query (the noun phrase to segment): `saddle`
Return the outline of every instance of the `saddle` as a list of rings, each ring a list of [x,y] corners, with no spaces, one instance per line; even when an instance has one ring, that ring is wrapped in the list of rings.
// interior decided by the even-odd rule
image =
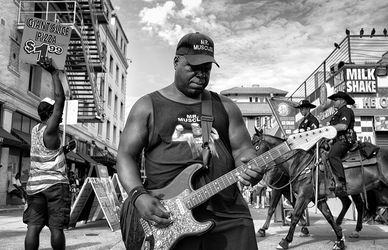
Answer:
[[[343,165],[344,169],[361,166],[365,166],[372,165],[377,163],[376,156],[380,148],[379,147],[368,142],[356,142],[342,160]]]
[[[365,167],[375,166],[377,164],[377,160],[376,156],[379,150],[379,147],[367,142],[362,143],[358,141],[348,152],[342,159],[342,163],[346,174],[346,170],[354,168],[361,168],[361,172],[363,173]],[[327,196],[332,196],[333,192],[328,189],[332,181],[333,175],[331,167],[327,159],[327,152],[322,151],[321,154],[323,164],[320,164],[320,170],[326,174],[324,174],[325,178],[321,183],[320,189],[322,193],[325,192]]]

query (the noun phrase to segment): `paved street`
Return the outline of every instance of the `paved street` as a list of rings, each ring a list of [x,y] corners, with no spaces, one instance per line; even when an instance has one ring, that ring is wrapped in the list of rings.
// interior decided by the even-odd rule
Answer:
[[[95,222],[91,222],[87,224],[77,223],[77,228],[66,231],[67,249],[105,249],[120,250],[125,249],[121,239],[120,231],[112,232],[105,220]],[[311,209],[310,216],[310,237],[299,237],[300,227],[297,227],[294,239],[289,249],[312,249],[316,250],[321,249],[331,249],[335,239],[335,235],[320,213],[316,214]],[[364,225],[364,228],[359,239],[350,239],[348,236],[355,227],[355,222],[347,220],[343,226],[343,228],[346,238],[347,249],[351,250],[356,249],[366,249],[370,250],[379,249],[388,249],[388,226],[382,225]],[[22,223],[21,219],[22,211],[19,209],[14,211],[4,212],[0,212],[0,249],[11,250],[23,249],[23,243],[26,230],[26,226]],[[257,237],[259,249],[275,249],[280,240],[287,235],[288,226],[282,226],[282,223],[272,223],[265,238]],[[256,230],[260,228],[264,222],[266,209],[252,209],[252,215],[255,220],[255,226]],[[48,229],[44,228],[41,235],[40,249],[46,250],[51,249],[49,239],[50,234]]]

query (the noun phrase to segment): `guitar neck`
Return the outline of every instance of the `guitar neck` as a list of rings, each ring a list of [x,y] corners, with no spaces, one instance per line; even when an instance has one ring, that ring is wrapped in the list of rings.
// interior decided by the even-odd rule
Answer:
[[[225,189],[238,181],[237,175],[245,172],[249,166],[256,168],[260,168],[262,167],[291,150],[287,142],[283,142],[277,146],[272,149],[249,161],[248,164],[244,164],[225,174],[202,187],[194,191],[189,195],[185,199],[186,206],[191,209],[201,204],[207,200],[214,195]]]

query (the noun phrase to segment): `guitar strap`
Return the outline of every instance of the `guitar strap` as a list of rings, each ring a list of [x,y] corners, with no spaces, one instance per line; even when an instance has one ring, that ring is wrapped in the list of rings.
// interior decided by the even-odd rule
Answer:
[[[210,134],[212,126],[214,119],[212,112],[212,106],[211,95],[209,91],[205,90],[202,94],[201,100],[202,104],[201,109],[201,117],[202,139],[203,140],[202,147],[202,153],[203,165],[205,169],[208,169],[208,165],[210,161],[211,156],[210,145],[209,147]]]

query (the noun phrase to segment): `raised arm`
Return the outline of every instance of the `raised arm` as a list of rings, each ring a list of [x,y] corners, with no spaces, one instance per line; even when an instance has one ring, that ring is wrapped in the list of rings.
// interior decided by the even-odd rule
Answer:
[[[55,100],[53,112],[47,121],[47,127],[44,133],[44,142],[46,147],[50,149],[59,149],[60,145],[59,125],[61,121],[65,102],[64,90],[61,82],[59,76],[60,71],[57,68],[54,61],[50,58],[45,57],[39,63],[39,65],[50,73],[52,77],[53,82],[54,94],[54,100]]]

